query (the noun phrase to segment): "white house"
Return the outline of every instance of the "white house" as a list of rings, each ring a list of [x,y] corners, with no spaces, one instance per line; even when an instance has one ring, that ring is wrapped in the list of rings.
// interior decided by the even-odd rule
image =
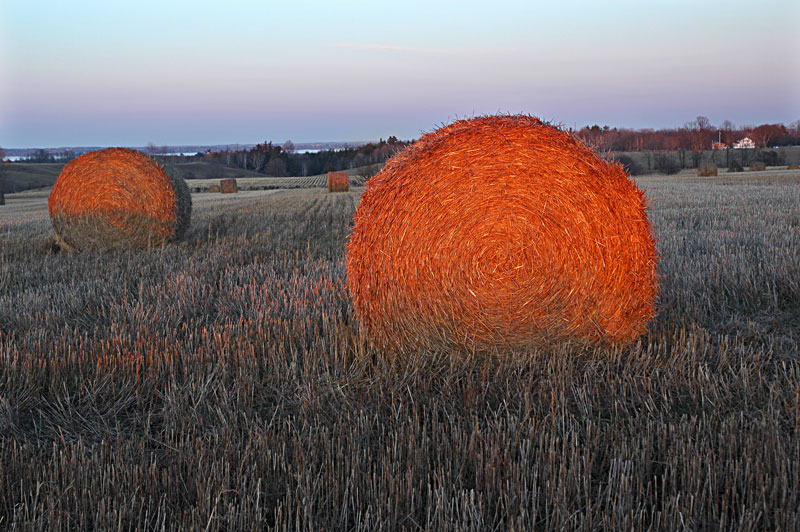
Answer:
[[[752,139],[748,137],[744,137],[744,138],[737,141],[732,144],[733,149],[755,149],[756,145]]]

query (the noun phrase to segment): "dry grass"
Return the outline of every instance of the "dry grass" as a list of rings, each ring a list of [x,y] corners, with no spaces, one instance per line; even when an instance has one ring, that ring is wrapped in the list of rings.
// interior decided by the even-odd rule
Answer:
[[[800,507],[800,178],[738,176],[716,180],[656,177],[640,180],[652,201],[649,215],[660,244],[662,292],[650,332],[629,349],[522,350],[506,357],[454,356],[442,351],[394,358],[368,347],[359,335],[345,286],[343,253],[358,193],[327,194],[321,189],[198,203],[187,241],[149,252],[53,254],[46,215],[0,226],[0,519],[0,528],[35,530],[137,529],[258,530],[797,530]]]
[[[643,334],[653,314],[657,288],[655,246],[646,215],[644,196],[620,166],[605,161],[569,134],[529,116],[491,116],[459,121],[426,135],[387,162],[382,171],[369,181],[355,219],[347,257],[348,287],[366,335],[380,347],[412,350],[442,346],[467,350],[496,351],[567,341],[586,343],[630,343]]]

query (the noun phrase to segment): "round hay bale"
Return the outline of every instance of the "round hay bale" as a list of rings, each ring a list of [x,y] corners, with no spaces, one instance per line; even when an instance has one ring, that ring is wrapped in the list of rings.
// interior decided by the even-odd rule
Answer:
[[[328,180],[328,189],[329,193],[336,192],[345,192],[349,191],[349,177],[348,173],[344,171],[338,172],[329,172],[327,176]]]
[[[569,134],[529,116],[492,116],[459,121],[426,135],[391,159],[379,173],[368,181],[354,218],[354,226],[347,248],[347,281],[357,316],[368,339],[379,347],[407,349],[442,347],[486,351],[512,349],[569,341],[584,344],[625,344],[641,336],[653,314],[657,290],[655,242],[646,215],[646,198],[618,164],[606,162]]]
[[[175,174],[166,172],[155,161],[136,151],[123,148],[109,148],[86,153],[69,162],[62,170],[48,199],[48,207],[52,225],[59,245],[66,250],[106,249],[119,247],[134,248],[146,248],[181,239],[189,226],[192,206],[190,191],[184,180]]]
[[[705,177],[716,176],[718,175],[718,169],[716,165],[712,164],[705,163],[698,166],[697,175]]]
[[[238,188],[237,179],[233,178],[220,179],[220,189],[221,193],[238,193]]]
[[[750,164],[749,169],[751,171],[762,171],[766,170],[766,166],[764,162],[757,161]]]
[[[213,193],[220,193],[221,191],[221,189],[219,185],[212,185],[208,188],[208,192]]]
[[[796,170],[800,169],[800,166],[799,166],[795,164],[791,164],[787,166],[787,170]]]

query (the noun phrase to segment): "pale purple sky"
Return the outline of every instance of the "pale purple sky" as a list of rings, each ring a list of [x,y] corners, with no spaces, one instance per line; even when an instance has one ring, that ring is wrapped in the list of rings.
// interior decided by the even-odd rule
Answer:
[[[790,123],[800,118],[800,2],[793,0],[751,2],[729,1],[643,1],[477,2],[466,1],[338,2],[175,1],[153,2],[0,0],[0,147],[30,147],[191,144],[370,140],[394,135],[407,140],[459,117],[496,113],[527,113],[571,127],[597,123],[623,127],[677,127],[704,114],[716,125],[727,119],[737,124]]]

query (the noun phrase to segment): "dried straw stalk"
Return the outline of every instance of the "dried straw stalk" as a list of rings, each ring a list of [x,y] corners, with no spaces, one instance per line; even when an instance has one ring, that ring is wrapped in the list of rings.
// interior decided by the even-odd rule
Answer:
[[[529,116],[494,116],[459,121],[425,136],[390,160],[379,174],[369,180],[357,211],[347,251],[348,285],[357,315],[368,338],[380,347],[410,349],[441,346],[481,350],[514,349],[566,340],[590,344],[631,342],[643,333],[654,312],[654,300],[657,292],[655,243],[645,212],[646,198],[618,164],[607,163],[567,133]]]

